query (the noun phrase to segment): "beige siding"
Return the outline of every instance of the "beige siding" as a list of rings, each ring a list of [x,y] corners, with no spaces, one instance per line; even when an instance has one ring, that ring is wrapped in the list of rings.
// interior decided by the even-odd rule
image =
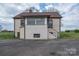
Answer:
[[[56,39],[57,37],[57,32],[52,29],[48,29],[48,39]],[[49,33],[52,32],[53,32],[53,34]]]
[[[49,39],[53,39],[58,38],[60,30],[60,25],[59,27],[60,23],[60,19],[55,19],[57,18],[53,19],[52,17],[53,23],[53,28],[51,29],[52,28],[48,29],[48,36]],[[49,33],[49,32],[53,32],[53,34]]]
[[[24,39],[24,28],[20,28],[20,39]]]
[[[17,32],[20,32],[20,39],[24,39],[24,35],[25,37],[25,39],[54,39],[58,37],[59,35],[59,33],[58,33],[60,30],[60,25],[59,27],[60,19],[52,19],[53,21],[53,28],[51,29],[47,29],[47,18],[45,18],[45,25],[32,25],[34,26],[30,25],[27,25],[27,17],[25,20],[25,34],[24,32],[24,28],[21,28],[20,25],[21,22],[19,22],[23,19],[15,19],[15,35],[17,38]],[[36,33],[39,33],[40,34],[40,38],[34,38],[33,35],[34,34]],[[53,32],[53,34],[51,34],[48,32]]]
[[[60,19],[53,19],[53,29],[58,32],[60,31],[60,26],[59,25]]]
[[[47,39],[47,18],[43,18],[45,19],[45,25],[30,25],[24,24],[26,25],[25,28],[26,29],[25,32],[26,30],[25,34],[25,38],[28,39]],[[33,35],[34,34],[36,33],[39,33],[40,34],[40,38],[34,38]],[[27,19],[25,21],[27,24]]]
[[[54,25],[54,30],[56,30],[57,34],[57,38],[61,37],[60,36],[59,32],[61,31],[60,27],[61,29],[60,25],[61,27],[61,19],[53,19],[54,23],[53,27]]]
[[[15,37],[17,37],[17,32],[20,32],[20,19],[16,19],[14,20],[15,22]]]
[[[23,27],[22,29],[20,24],[22,19],[15,19],[15,37],[17,37],[17,32],[20,32],[20,38],[23,39],[24,39],[24,29]]]

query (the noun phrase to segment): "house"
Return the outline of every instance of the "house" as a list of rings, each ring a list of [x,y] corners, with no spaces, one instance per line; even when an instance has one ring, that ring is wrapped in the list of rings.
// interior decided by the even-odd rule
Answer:
[[[23,12],[19,14],[12,18],[14,18],[14,30],[15,34],[14,34],[16,38],[23,39],[55,39],[59,37],[61,35],[59,35],[61,24],[61,18],[62,18],[60,14],[57,12]]]

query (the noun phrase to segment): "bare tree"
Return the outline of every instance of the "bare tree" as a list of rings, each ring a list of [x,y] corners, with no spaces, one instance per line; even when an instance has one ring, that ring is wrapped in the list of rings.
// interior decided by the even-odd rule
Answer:
[[[45,12],[58,12],[58,13],[60,12],[56,9],[51,7],[52,8],[47,8],[49,9],[42,11]]]
[[[25,12],[39,12],[39,10],[34,7],[31,7],[27,9],[26,8]]]

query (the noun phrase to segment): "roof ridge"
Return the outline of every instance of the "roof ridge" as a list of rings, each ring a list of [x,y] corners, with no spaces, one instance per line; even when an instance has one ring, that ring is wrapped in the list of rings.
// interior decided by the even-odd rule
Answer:
[[[34,16],[48,16],[55,17],[59,18],[57,17],[61,18],[61,15],[57,12],[23,12],[19,14],[12,18],[16,18],[20,17],[21,19],[21,17]]]

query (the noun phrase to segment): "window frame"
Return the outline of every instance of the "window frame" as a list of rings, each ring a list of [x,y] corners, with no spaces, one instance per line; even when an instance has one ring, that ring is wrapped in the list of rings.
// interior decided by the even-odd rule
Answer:
[[[43,18],[38,18],[40,19],[35,19],[36,25],[45,25],[45,19]]]
[[[23,27],[25,26],[25,20],[23,18],[20,23],[22,28]]]
[[[35,24],[35,19],[33,18],[27,18],[27,25],[35,25],[36,23]],[[33,24],[33,22],[34,22],[34,23]]]
[[[40,38],[40,34],[38,32],[37,34],[33,34],[33,37],[36,38]]]
[[[48,28],[53,28],[53,21],[50,17],[50,19],[47,19],[47,22]]]
[[[27,25],[45,25],[45,19],[44,18],[27,18]],[[33,23],[33,20],[34,20],[34,24],[30,24]],[[30,22],[28,22],[30,20]],[[31,19],[31,20],[30,19]],[[30,22],[31,22],[31,23]]]

